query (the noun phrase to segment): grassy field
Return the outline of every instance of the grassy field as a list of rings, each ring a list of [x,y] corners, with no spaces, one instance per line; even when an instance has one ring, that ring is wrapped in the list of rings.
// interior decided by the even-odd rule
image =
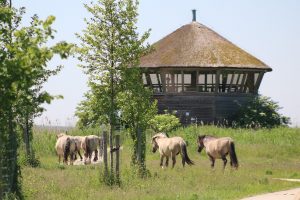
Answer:
[[[145,179],[138,179],[130,168],[131,141],[124,132],[122,136],[123,149],[121,153],[121,179],[122,183],[120,188],[116,187],[111,188],[104,185],[100,180],[101,166],[65,166],[59,165],[54,151],[55,137],[56,131],[36,130],[34,134],[34,146],[42,166],[38,168],[22,167],[23,183],[23,189],[27,199],[120,199],[124,200],[129,199],[154,199],[165,200],[169,199],[212,200],[238,199],[251,195],[298,187],[300,187],[299,183],[286,182],[272,179],[276,178],[300,178],[300,129],[290,128],[280,128],[269,130],[246,130],[219,128],[211,126],[181,128],[169,135],[181,135],[188,143],[188,153],[191,159],[195,162],[195,166],[182,168],[181,158],[177,157],[177,163],[174,169],[160,169],[159,164],[159,154],[151,152],[150,142],[151,132],[147,136],[147,166],[151,175]],[[235,141],[237,154],[240,164],[239,171],[231,170],[229,166],[223,174],[222,167],[222,161],[218,160],[214,172],[210,168],[210,163],[205,153],[197,154],[196,138],[198,134],[209,134],[219,136],[231,136]],[[71,130],[70,135],[76,135],[91,134],[92,131],[83,133],[77,130]]]

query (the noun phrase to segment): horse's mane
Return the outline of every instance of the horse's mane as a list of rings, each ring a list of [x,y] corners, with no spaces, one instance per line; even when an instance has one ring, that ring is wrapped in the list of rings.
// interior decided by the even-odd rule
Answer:
[[[153,139],[161,137],[162,138],[168,138],[168,135],[162,132],[156,134],[151,138]]]
[[[68,134],[65,133],[60,133],[56,135],[57,139]]]
[[[199,135],[198,138],[199,140],[203,140],[205,138],[209,138],[216,139],[217,137],[209,135]]]

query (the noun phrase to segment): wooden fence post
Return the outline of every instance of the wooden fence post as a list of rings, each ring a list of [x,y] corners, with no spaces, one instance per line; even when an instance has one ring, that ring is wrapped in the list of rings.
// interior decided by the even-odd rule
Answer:
[[[108,175],[108,170],[107,155],[107,132],[105,131],[103,131],[103,154],[104,170],[104,176],[107,177]]]
[[[115,137],[116,145],[116,182],[119,186],[120,184],[120,170],[119,166],[120,160],[120,135],[116,135]]]

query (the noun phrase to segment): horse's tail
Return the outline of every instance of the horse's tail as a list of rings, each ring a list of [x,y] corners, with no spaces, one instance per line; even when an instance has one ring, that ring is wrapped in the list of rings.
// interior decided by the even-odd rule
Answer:
[[[87,156],[88,154],[88,157],[91,153],[91,150],[89,142],[89,138],[87,136],[85,139],[85,143],[84,141],[85,145],[85,150]]]
[[[185,143],[181,146],[183,158],[185,162],[189,165],[194,165],[194,162],[188,157],[186,145]]]
[[[66,140],[66,142],[64,150],[64,162],[68,163],[67,162],[68,156],[70,153],[71,139],[68,137]]]
[[[230,145],[230,151],[229,151],[231,162],[230,161],[231,166],[235,167],[237,170],[238,166],[238,160],[236,155],[234,142],[231,142]]]

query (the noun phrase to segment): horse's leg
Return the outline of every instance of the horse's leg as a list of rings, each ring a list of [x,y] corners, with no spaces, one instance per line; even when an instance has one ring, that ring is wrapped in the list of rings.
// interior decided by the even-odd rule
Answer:
[[[172,157],[172,161],[173,161],[172,163],[172,167],[173,169],[176,163],[176,155],[173,155]]]
[[[94,161],[95,163],[98,159],[98,150],[97,149],[93,152],[95,153]]]
[[[166,156],[166,159],[165,166],[168,167],[169,160],[169,156]]]
[[[163,162],[164,156],[162,154],[160,157],[160,167],[164,168],[163,167]]]
[[[73,162],[76,155],[75,156],[73,151],[70,155],[70,165],[73,165]]]
[[[80,150],[77,151],[79,156],[80,156],[80,157],[81,162],[83,158],[80,152]]]
[[[214,169],[215,160],[212,156],[208,155],[211,162],[211,168]]]
[[[89,160],[91,163],[92,157],[92,151],[90,151],[89,154]]]
[[[223,164],[223,169],[224,171],[227,163],[227,161],[226,156],[222,156]]]
[[[61,159],[61,155],[58,155],[58,160],[60,165]]]

